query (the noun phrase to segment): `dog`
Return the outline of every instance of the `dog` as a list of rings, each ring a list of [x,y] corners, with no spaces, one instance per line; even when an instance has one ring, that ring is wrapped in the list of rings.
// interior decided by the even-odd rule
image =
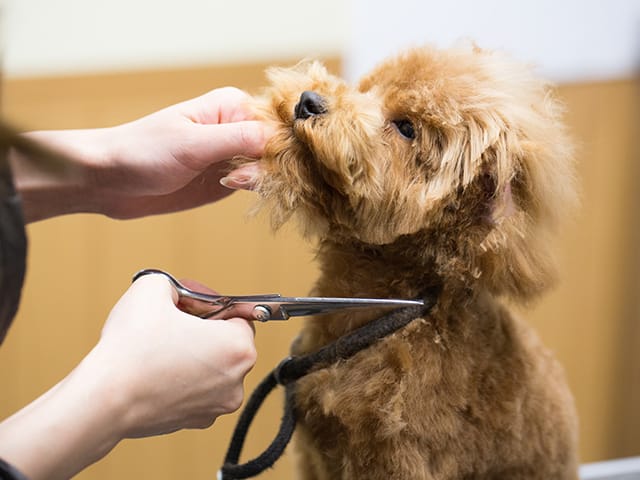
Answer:
[[[549,86],[524,66],[499,53],[468,46],[441,50],[429,47],[411,49],[387,60],[351,87],[316,61],[268,71],[270,83],[258,105],[259,116],[274,125],[275,132],[259,161],[241,160],[239,168],[259,171],[254,187],[275,228],[296,216],[304,234],[316,239],[320,274],[312,293],[317,296],[370,297],[415,299],[436,288],[438,302],[429,313],[352,357],[307,375],[296,383],[295,403],[299,418],[296,442],[299,478],[307,480],[350,479],[388,480],[429,479],[577,479],[577,422],[573,400],[560,366],[529,327],[510,312],[508,305],[527,304],[551,287],[556,276],[548,242],[569,207],[575,204],[572,143],[562,122],[562,107]],[[378,317],[381,311],[354,310],[309,319],[291,348],[294,355],[312,352]]]

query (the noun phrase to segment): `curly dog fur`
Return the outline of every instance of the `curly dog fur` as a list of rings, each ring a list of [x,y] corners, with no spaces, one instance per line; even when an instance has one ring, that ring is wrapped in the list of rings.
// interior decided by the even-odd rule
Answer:
[[[256,189],[276,228],[295,215],[307,234],[318,239],[318,260],[322,271],[312,294],[326,296],[418,298],[434,286],[442,290],[433,312],[351,358],[305,377],[297,385],[299,478],[310,480],[347,479],[577,479],[577,423],[571,396],[559,365],[541,344],[533,331],[509,311],[507,303],[524,303],[542,294],[554,281],[554,263],[547,244],[566,207],[573,203],[572,148],[561,120],[562,109],[549,88],[527,69],[502,55],[472,47],[437,50],[425,46],[387,60],[352,88],[315,61],[268,72],[271,84],[260,104],[260,115],[275,125],[276,132],[259,163],[261,173]],[[295,354],[310,352],[380,315],[369,310],[310,318],[292,348]],[[310,112],[299,113],[304,91],[313,92]]]

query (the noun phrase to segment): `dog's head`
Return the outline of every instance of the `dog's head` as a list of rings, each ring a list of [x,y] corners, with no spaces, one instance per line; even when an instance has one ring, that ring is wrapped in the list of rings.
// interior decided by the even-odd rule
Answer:
[[[269,72],[270,86],[260,108],[263,116],[276,124],[276,134],[266,147],[256,189],[270,207],[273,223],[277,227],[295,213],[307,231],[338,242],[360,242],[371,245],[403,245],[400,254],[413,256],[417,265],[429,263],[444,280],[456,277],[467,284],[481,282],[493,291],[524,299],[542,290],[548,284],[551,267],[544,239],[560,213],[572,200],[571,147],[559,118],[560,109],[546,85],[534,78],[529,70],[497,54],[473,48],[440,51],[428,48],[412,50],[383,63],[353,88],[329,73],[318,63],[303,63],[291,69],[274,69]]]

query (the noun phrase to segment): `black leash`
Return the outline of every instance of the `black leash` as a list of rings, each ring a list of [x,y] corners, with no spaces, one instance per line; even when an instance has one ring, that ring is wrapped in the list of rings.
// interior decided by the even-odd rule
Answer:
[[[365,325],[310,354],[298,357],[287,357],[274,370],[270,372],[256,388],[249,399],[237,423],[222,467],[218,473],[218,480],[238,480],[254,477],[272,466],[280,457],[292,437],[296,424],[296,413],[294,405],[294,391],[295,381],[311,372],[328,366],[339,360],[345,360],[378,341],[405,326],[413,320],[428,313],[435,306],[437,295],[426,297],[423,306],[409,307],[393,311]],[[278,385],[285,386],[285,399],[284,412],[279,430],[275,438],[265,451],[257,457],[243,464],[238,464],[239,459],[247,432],[258,410],[267,396]]]

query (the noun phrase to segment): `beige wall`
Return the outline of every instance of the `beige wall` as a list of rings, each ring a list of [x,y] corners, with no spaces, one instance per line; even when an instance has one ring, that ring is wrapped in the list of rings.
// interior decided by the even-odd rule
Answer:
[[[64,376],[94,344],[109,309],[127,287],[134,272],[143,267],[165,268],[178,276],[195,278],[225,293],[278,292],[295,295],[307,292],[315,274],[310,250],[293,231],[284,231],[274,237],[263,220],[248,220],[244,214],[252,200],[250,194],[240,193],[218,204],[183,213],[133,221],[115,221],[95,216],[77,215],[29,225],[29,268],[21,310],[0,353],[0,416],[6,416],[37,396]],[[559,246],[564,280],[556,291],[526,314],[565,365],[576,399],[582,423],[582,459],[588,461],[640,453],[639,378],[640,355],[638,293],[638,192],[640,188],[637,143],[637,85],[629,81],[565,86],[560,90],[569,108],[568,120],[580,144],[579,169],[584,205],[572,223],[566,226]],[[263,64],[101,76],[10,80],[4,86],[3,110],[10,119],[27,128],[71,128],[109,125],[129,120],[213,87],[232,84],[252,90],[263,84]],[[228,416],[206,431],[189,431],[159,438],[123,442],[109,457],[82,473],[78,478],[211,478],[219,466],[236,417]],[[299,324],[292,322],[257,326],[259,360],[246,385],[249,391],[286,353]],[[259,417],[250,437],[246,455],[256,454],[270,440],[280,416],[280,399],[278,394]],[[287,457],[262,479],[290,478],[290,461]]]

